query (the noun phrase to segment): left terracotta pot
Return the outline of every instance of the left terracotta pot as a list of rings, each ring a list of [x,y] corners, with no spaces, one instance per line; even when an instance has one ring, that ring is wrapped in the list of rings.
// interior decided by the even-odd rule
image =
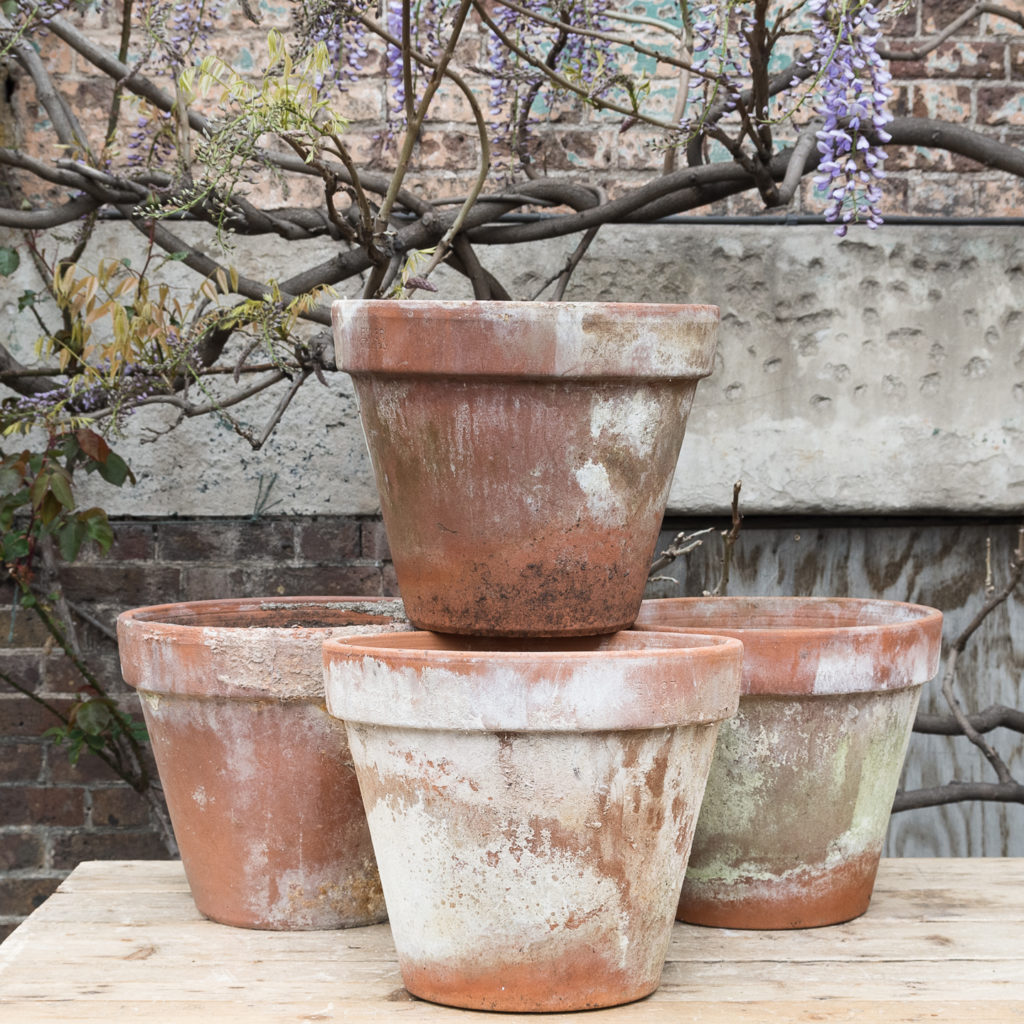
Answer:
[[[386,913],[367,826],[342,724],[327,713],[324,700],[321,645],[327,637],[408,627],[400,602],[394,599],[314,597],[207,601],[140,608],[120,615],[117,625],[123,675],[139,694],[177,842],[196,906],[202,914],[220,923],[251,928],[301,930],[350,927],[384,921]]]
[[[332,307],[338,365],[353,377],[400,590],[411,622],[422,628],[457,634],[505,636],[593,635],[629,627],[638,612],[697,382],[712,371],[719,316],[716,306],[641,304],[339,300]]]
[[[626,632],[607,637],[516,642],[411,632],[325,643],[327,707],[345,720],[375,847],[403,980],[409,992],[429,1000],[465,1008],[528,1012],[573,1010],[618,1004],[644,997],[658,986],[718,723],[736,709],[741,673],[741,645],[732,639]]]

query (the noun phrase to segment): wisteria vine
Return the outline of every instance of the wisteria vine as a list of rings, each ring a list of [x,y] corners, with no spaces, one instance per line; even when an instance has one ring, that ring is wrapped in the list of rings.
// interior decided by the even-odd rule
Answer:
[[[884,127],[893,119],[886,105],[892,95],[891,76],[877,52],[880,28],[877,9],[869,2],[859,6],[835,4],[834,0],[810,0],[809,8],[815,17],[816,63],[821,75],[821,100],[816,110],[824,119],[824,126],[818,133],[819,173],[814,184],[827,192],[830,201],[824,217],[831,222],[837,222],[836,235],[844,236],[850,223],[863,222],[873,229],[883,223],[879,208],[882,192],[877,182],[884,177],[885,144],[890,138]],[[872,139],[864,133],[870,128]]]

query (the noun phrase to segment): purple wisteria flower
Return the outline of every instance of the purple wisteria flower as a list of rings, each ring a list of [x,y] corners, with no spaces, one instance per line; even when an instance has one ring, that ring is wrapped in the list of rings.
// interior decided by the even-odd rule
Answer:
[[[881,144],[890,139],[884,127],[893,119],[885,104],[891,96],[890,75],[876,49],[879,36],[878,12],[870,2],[857,6],[831,0],[810,0],[809,9],[814,19],[815,55],[820,71],[821,102],[815,110],[826,119],[818,134],[819,172],[813,183],[828,192],[829,202],[825,219],[838,223],[835,234],[844,236],[850,223],[864,222],[872,229],[883,223],[878,207],[882,193],[877,181],[884,177],[884,145],[872,143],[864,133],[868,129]]]

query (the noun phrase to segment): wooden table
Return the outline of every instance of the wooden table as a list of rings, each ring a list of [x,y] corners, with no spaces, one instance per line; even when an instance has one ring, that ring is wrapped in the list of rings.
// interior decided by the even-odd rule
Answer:
[[[84,863],[0,947],[0,1021],[10,1024],[145,1021],[151,1024],[365,1021],[432,1022],[523,1020],[524,1015],[486,1014],[441,1007],[412,999],[402,987],[388,925],[334,932],[279,933],[234,929],[203,920],[195,910],[179,863],[129,861]],[[871,908],[865,916],[842,926],[794,932],[747,932],[676,925],[660,990],[633,1005],[583,1014],[525,1015],[548,1022],[600,1020],[601,1024],[820,1022],[1024,1022],[1024,859],[908,859],[883,861]]]

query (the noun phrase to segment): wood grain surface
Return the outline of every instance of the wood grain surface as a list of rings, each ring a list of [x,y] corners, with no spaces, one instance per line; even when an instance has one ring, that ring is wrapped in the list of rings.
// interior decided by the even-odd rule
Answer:
[[[204,920],[195,909],[179,862],[85,862],[0,948],[0,1020],[14,1024],[101,1024],[132,1020],[172,1024],[340,1021],[353,1024],[376,1021],[435,1022],[439,1024],[524,1016],[455,1010],[415,1000],[403,989],[387,924],[343,931],[283,933],[234,929]],[[871,908],[862,918],[840,926],[791,932],[752,932],[675,925],[661,988],[641,1003],[584,1014],[524,1015],[550,1021],[595,1019],[612,1024],[700,1021],[704,1024],[786,1022],[1024,1022],[1024,859],[915,859],[883,860]]]

